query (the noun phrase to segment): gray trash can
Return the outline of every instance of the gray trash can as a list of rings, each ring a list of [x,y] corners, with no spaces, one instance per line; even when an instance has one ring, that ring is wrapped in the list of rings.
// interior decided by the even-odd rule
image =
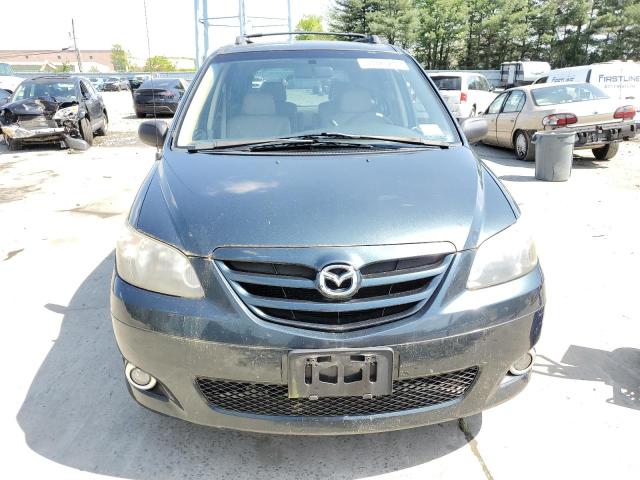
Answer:
[[[535,178],[540,180],[549,181],[567,181],[571,174],[573,151],[575,140],[575,133],[558,131],[550,130],[552,131],[540,131],[535,133],[532,138],[532,141],[535,145]]]

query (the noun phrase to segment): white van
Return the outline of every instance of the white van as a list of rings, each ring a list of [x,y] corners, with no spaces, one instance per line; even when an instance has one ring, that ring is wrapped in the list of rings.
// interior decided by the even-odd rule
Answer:
[[[640,63],[629,61],[613,61],[609,62],[590,65],[570,67],[553,70],[547,75],[537,79],[535,83],[583,82],[592,83],[608,94],[610,98],[620,100],[623,104],[626,99],[628,104],[635,106],[636,110],[640,112]]]
[[[546,75],[550,72],[551,68],[549,62],[533,61],[513,61],[502,63],[500,69],[500,84],[502,87],[509,88],[516,86],[521,86],[530,84],[540,77]]]
[[[433,80],[454,116],[459,120],[475,116],[480,113],[484,112],[497,95],[484,75],[474,72],[450,71],[442,71],[440,72],[429,73],[430,78]]]
[[[5,63],[0,63],[0,89],[2,89],[13,93],[17,87],[24,79],[20,77],[13,76],[12,68],[9,64]]]

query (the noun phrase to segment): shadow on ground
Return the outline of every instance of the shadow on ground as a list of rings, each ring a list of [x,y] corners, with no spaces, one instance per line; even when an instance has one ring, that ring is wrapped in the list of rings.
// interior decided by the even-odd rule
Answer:
[[[505,166],[520,167],[531,171],[531,177],[523,175],[509,175],[510,178],[499,177],[502,179],[513,181],[535,181],[534,174],[535,166],[535,162],[527,162],[518,160],[512,150],[497,147],[493,147],[481,144],[473,145],[473,149],[480,158]],[[591,154],[581,150],[573,156],[572,168],[577,169],[600,169],[608,167],[608,161],[595,161],[593,157],[587,156]]]
[[[603,350],[574,345],[571,345],[565,353],[561,361],[557,362],[547,357],[539,355],[534,371],[538,374],[567,379],[593,381],[601,382],[612,387],[612,396],[606,402],[621,406],[640,410],[640,350],[635,348],[619,348],[610,352]]]
[[[324,478],[361,478],[400,470],[425,463],[465,446],[467,441],[457,422],[453,422],[398,432],[361,436],[337,437],[297,437],[273,436],[225,431],[194,425],[145,410],[128,397],[122,373],[122,365],[112,331],[109,315],[109,286],[114,256],[109,254],[81,284],[68,306],[49,304],[44,307],[64,315],[59,337],[33,380],[17,418],[30,448],[48,459],[77,469],[107,475],[136,479],[183,478]],[[465,421],[467,437],[476,435],[481,428],[482,416],[477,415]]]

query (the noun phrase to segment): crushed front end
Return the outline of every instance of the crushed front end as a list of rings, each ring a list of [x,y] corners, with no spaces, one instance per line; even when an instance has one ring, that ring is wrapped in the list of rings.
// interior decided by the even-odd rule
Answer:
[[[59,141],[64,141],[69,137],[73,139],[82,139],[79,127],[80,107],[77,101],[59,102],[42,98],[15,101],[0,107],[0,127],[9,144],[53,143]]]

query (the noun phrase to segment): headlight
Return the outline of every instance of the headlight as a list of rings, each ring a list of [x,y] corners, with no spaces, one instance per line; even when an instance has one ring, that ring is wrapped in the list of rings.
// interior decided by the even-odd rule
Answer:
[[[530,233],[524,222],[520,219],[514,224],[485,241],[477,250],[467,282],[467,289],[479,289],[503,283],[525,275],[534,269],[538,262],[535,246]]]
[[[53,119],[60,120],[75,119],[77,116],[79,108],[77,104],[72,106],[60,109],[54,114]]]
[[[117,273],[124,281],[138,287],[148,290],[169,295],[191,298],[201,298],[205,295],[197,276],[187,257],[177,249],[173,247],[142,234],[131,227],[127,225],[118,241],[116,251],[116,259]]]

